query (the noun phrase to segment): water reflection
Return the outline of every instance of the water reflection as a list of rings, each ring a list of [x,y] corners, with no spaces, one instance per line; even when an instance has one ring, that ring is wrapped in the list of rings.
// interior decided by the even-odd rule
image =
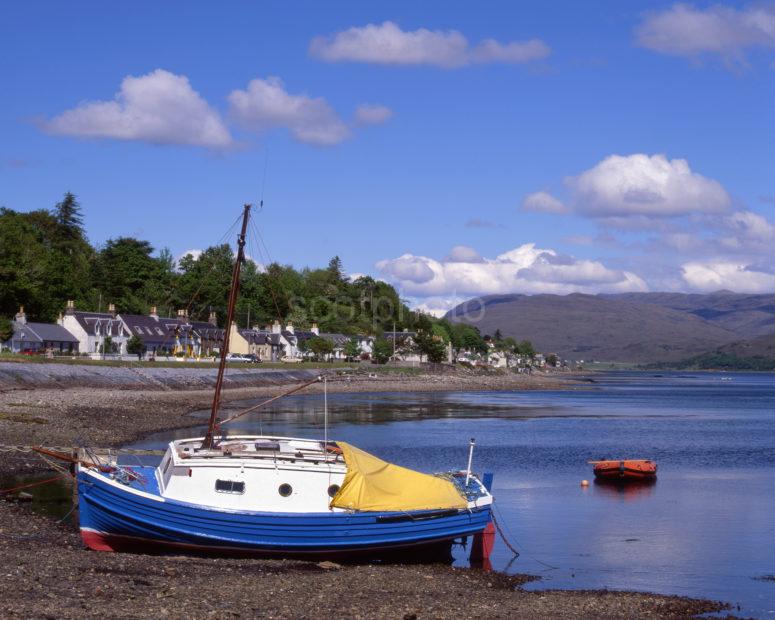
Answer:
[[[656,479],[646,480],[625,481],[611,480],[596,478],[594,481],[594,492],[601,495],[609,498],[630,501],[642,500],[651,496],[657,481]]]

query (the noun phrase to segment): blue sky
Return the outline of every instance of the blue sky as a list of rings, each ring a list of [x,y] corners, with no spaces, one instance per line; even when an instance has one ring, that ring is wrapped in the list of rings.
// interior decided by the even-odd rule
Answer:
[[[215,243],[245,203],[266,199],[257,221],[274,260],[317,267],[339,253],[348,271],[383,277],[424,308],[439,310],[462,298],[489,293],[654,290],[708,291],[723,288],[752,292],[775,291],[775,190],[772,173],[775,162],[775,5],[768,3],[599,2],[377,3],[261,2],[140,2],[109,6],[102,2],[4,3],[0,11],[0,77],[4,86],[0,122],[0,205],[22,211],[52,207],[68,189],[79,196],[92,242],[133,234],[178,254]]]

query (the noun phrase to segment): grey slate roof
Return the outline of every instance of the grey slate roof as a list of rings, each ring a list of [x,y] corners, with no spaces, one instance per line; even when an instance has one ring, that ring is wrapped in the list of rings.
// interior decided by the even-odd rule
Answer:
[[[343,334],[339,333],[320,333],[320,337],[330,341],[336,346],[343,346],[354,337]]]
[[[300,343],[313,338],[316,337],[316,333],[309,331],[299,330],[295,332],[295,335],[298,343]]]
[[[72,314],[87,334],[91,336],[100,335],[121,336],[125,334],[121,321],[117,319],[110,313],[104,313],[80,311],[72,311]],[[108,335],[102,332],[109,328]],[[99,335],[95,332],[99,326]]]
[[[160,317],[158,319],[145,315],[141,315],[119,314],[120,317],[126,325],[132,335],[139,336],[146,346],[172,346],[175,342],[175,329],[184,325],[179,319]],[[188,325],[189,331],[192,326]]]
[[[80,341],[63,327],[57,324],[52,324],[28,322],[25,324],[13,322],[14,335],[13,339],[17,340],[19,335],[24,331],[24,341],[35,342],[60,342],[77,344]]]
[[[384,339],[391,340],[395,339],[399,341],[409,338],[413,338],[416,336],[416,332],[412,331],[398,331],[394,332],[390,331],[384,331]]]
[[[218,341],[223,341],[225,330],[214,325],[208,322],[196,321],[191,321],[190,323],[195,331],[203,340]]]
[[[269,344],[276,347],[281,345],[281,335],[263,330],[246,329],[242,330],[238,331],[249,343],[258,345]]]

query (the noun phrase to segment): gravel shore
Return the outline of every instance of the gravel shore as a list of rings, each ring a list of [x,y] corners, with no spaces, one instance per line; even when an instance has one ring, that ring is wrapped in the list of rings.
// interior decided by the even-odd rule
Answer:
[[[44,387],[33,387],[28,372],[22,385],[17,381],[3,381],[0,373],[0,445],[27,445],[120,447],[155,432],[192,426],[197,422],[187,415],[193,410],[209,408],[213,390],[201,387],[201,382],[210,380],[197,377],[197,387],[187,387],[185,368],[183,374],[167,375],[169,381],[180,387],[173,389],[158,382],[140,387],[104,387],[105,377],[102,373],[95,385],[89,384],[90,375],[70,375],[69,387],[50,387],[50,370],[40,377]],[[585,388],[588,384],[570,375],[535,373],[531,376],[511,373],[441,372],[425,373],[332,371],[323,369],[289,371],[277,373],[271,371],[243,373],[241,381],[233,380],[223,388],[223,402],[275,396],[323,374],[329,377],[328,392],[384,392],[530,390]],[[27,471],[42,465],[38,459],[16,453],[0,453],[0,475],[13,473],[23,466]],[[322,393],[322,384],[312,384],[301,393]],[[40,365],[30,365],[29,372],[38,372]]]
[[[231,617],[310,618],[326,615],[371,618],[440,618],[463,617],[510,618],[684,618],[725,608],[721,603],[648,594],[599,591],[525,591],[519,587],[533,577],[508,576],[471,569],[455,569],[442,564],[379,564],[345,565],[285,560],[255,560],[100,553],[85,550],[76,531],[11,501],[0,501],[0,617],[7,618],[62,618]],[[69,445],[120,446],[155,431],[192,426],[189,411],[209,406],[210,389],[113,389],[90,387],[26,389],[0,384],[0,443],[7,445]],[[474,373],[411,374],[381,373],[376,376],[353,373],[332,377],[328,390],[341,392],[536,389],[584,388],[585,382],[558,375],[482,375]],[[19,475],[41,471],[46,465],[27,453],[0,453],[0,475]],[[231,387],[224,395],[226,401],[276,395],[292,385],[266,384],[255,387]],[[307,389],[320,390],[319,384]]]

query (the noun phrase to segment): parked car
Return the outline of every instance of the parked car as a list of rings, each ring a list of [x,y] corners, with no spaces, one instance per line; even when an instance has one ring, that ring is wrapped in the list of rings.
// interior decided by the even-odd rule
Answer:
[[[257,355],[253,354],[248,354],[243,356],[244,357],[251,363],[261,363],[262,361]]]
[[[285,356],[281,358],[281,362],[286,363],[299,363],[303,361],[302,358],[298,357]]]
[[[246,355],[233,353],[229,353],[226,357],[226,362],[250,363],[252,360]]]

